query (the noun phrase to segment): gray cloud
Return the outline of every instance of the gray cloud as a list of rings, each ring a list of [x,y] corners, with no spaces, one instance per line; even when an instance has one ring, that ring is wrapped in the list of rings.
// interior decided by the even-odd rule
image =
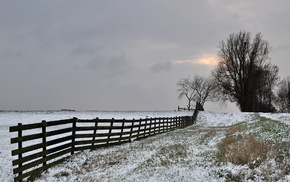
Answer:
[[[168,62],[158,62],[151,66],[151,70],[152,72],[156,72],[170,70],[172,66],[172,63],[167,61]]]
[[[232,1],[228,0],[214,1],[210,0],[200,1],[184,0],[180,1],[166,0],[158,0],[140,1],[128,0],[112,2],[108,1],[46,1],[28,0],[26,1],[0,1],[0,109],[57,109],[64,107],[79,109],[121,110],[136,110],[175,109],[177,105],[185,105],[185,101],[178,101],[176,97],[176,82],[180,79],[194,74],[209,75],[214,66],[198,64],[172,64],[178,60],[187,60],[199,58],[206,54],[216,55],[218,42],[227,38],[229,34],[243,30],[248,30],[254,34],[260,32],[273,48],[270,55],[273,63],[279,66],[281,76],[289,75],[289,66],[288,55],[290,43],[289,31],[290,25],[288,21],[290,2],[286,0],[282,0],[278,2],[269,0],[245,1]],[[235,110],[234,106],[224,110]],[[209,108],[221,108],[218,106],[209,106]]]
[[[130,66],[124,55],[119,55],[121,56],[116,56],[109,58],[98,57],[90,60],[91,61],[88,61],[84,68],[87,68],[93,71],[96,71],[102,74],[107,77],[116,76],[122,75],[123,73],[131,71],[130,70]]]

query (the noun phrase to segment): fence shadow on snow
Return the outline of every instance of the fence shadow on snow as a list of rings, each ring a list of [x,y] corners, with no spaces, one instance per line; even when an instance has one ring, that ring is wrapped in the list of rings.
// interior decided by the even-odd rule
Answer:
[[[116,145],[144,138],[176,129],[186,127],[195,123],[198,112],[196,109],[193,116],[188,116],[164,118],[156,118],[136,119],[128,120],[124,119],[120,120],[114,119],[99,119],[99,118],[87,120],[74,118],[70,119],[55,121],[43,121],[39,123],[29,124],[22,125],[20,122],[17,126],[10,127],[10,132],[17,132],[18,136],[14,138],[11,138],[11,144],[17,144],[17,149],[12,151],[12,156],[17,156],[17,159],[12,161],[12,165],[17,167],[13,168],[14,181],[21,181],[25,179],[29,181],[33,180],[38,175],[43,171],[66,160],[69,156],[79,151],[90,149],[94,149],[102,147]]]

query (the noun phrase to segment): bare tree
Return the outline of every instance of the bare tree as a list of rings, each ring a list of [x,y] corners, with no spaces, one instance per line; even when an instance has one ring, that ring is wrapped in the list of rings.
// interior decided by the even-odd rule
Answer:
[[[259,88],[262,87],[261,82],[262,80],[266,79],[267,81],[276,80],[277,74],[272,74],[276,77],[273,79],[268,79],[264,78],[267,72],[267,68],[277,68],[269,63],[268,55],[270,51],[270,47],[267,41],[263,40],[261,33],[256,34],[256,35],[252,40],[249,32],[241,31],[236,34],[231,34],[229,38],[225,41],[220,42],[218,55],[219,59],[219,62],[217,67],[212,73],[218,85],[220,95],[224,100],[228,100],[232,102],[236,102],[242,112],[259,111],[259,97],[258,99]],[[272,83],[268,84],[272,86]]]
[[[215,83],[213,78],[207,77],[202,77],[198,75],[195,75],[192,80],[187,79],[183,79],[176,84],[179,86],[178,93],[179,93],[178,98],[180,98],[180,99],[184,96],[188,99],[188,103],[187,107],[190,108],[192,100],[193,101],[195,101],[198,106],[199,110],[204,110],[204,104],[208,101],[214,101],[218,98],[217,93],[213,90],[216,88]]]
[[[192,84],[192,89],[193,89],[195,93],[193,99],[198,105],[199,103],[200,110],[204,110],[204,106],[205,102],[209,101],[213,101],[217,100],[217,92],[215,92],[215,90],[216,86],[213,78],[209,77],[202,77],[198,75],[196,75],[193,77]]]
[[[257,101],[253,102],[254,108],[255,106],[255,111],[268,112],[275,112],[276,110],[274,106],[273,105],[273,101],[275,100],[275,96],[273,91],[275,86],[276,86],[279,79],[278,74],[278,70],[279,70],[277,66],[269,64],[266,64],[260,71],[261,74],[258,81],[259,85],[258,86],[256,96],[257,94]]]
[[[288,75],[288,77],[283,79],[279,84],[280,86],[277,92],[276,105],[278,106],[279,112],[286,112],[290,113],[290,78]]]
[[[187,105],[188,110],[190,110],[191,104],[192,101],[195,93],[193,89],[192,90],[191,81],[187,78],[183,79],[181,79],[177,84],[178,88],[177,93],[178,91],[178,98],[181,99],[184,97],[188,98],[187,99],[188,104]]]

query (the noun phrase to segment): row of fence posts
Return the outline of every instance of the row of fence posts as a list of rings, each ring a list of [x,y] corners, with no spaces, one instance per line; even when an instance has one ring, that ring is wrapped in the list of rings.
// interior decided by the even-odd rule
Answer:
[[[193,124],[196,119],[198,110],[196,110],[193,116],[178,117],[170,118],[160,118],[140,119],[138,125],[134,125],[139,120],[116,120],[113,118],[110,120],[102,120],[97,118],[93,120],[80,120],[76,118],[66,120],[52,121],[42,121],[41,123],[37,123],[24,125],[20,123],[16,126],[10,127],[10,132],[17,132],[18,136],[10,139],[12,144],[17,143],[18,145],[18,149],[11,151],[13,156],[17,155],[18,158],[12,162],[13,166],[17,165],[19,166],[13,169],[15,176],[14,181],[21,181],[29,176],[28,180],[32,180],[41,172],[54,165],[64,161],[66,157],[57,160],[47,164],[48,161],[68,154],[69,152],[72,156],[77,151],[88,149],[94,149],[100,147],[119,144],[130,141],[134,138],[137,140],[150,136],[173,130],[177,128],[183,128]],[[47,131],[47,128],[51,126],[62,125],[65,124],[73,124],[68,128],[64,128],[52,131]],[[24,135],[22,131],[41,128],[41,133]],[[41,139],[41,143],[30,145],[32,146],[23,146],[23,142],[32,140]],[[94,123],[94,127],[77,126],[77,122],[84,123]],[[23,156],[24,153],[40,149],[42,148],[41,152],[30,154]],[[82,140],[76,141],[77,138],[87,138],[83,136],[92,136],[93,139],[81,141]],[[77,131],[89,131],[92,130],[92,134],[78,134]],[[98,140],[104,143],[98,143],[97,136],[107,136],[107,139]],[[71,133],[71,135],[62,138],[57,137],[60,134]],[[48,146],[52,146],[64,142],[69,142],[53,148],[47,148]],[[98,134],[97,131],[103,129],[108,131],[108,133],[102,133]],[[49,141],[47,141],[47,137],[56,136],[57,138]],[[110,123],[109,126],[99,126],[103,122]],[[114,126],[114,123],[122,123],[122,126]],[[119,132],[112,133],[113,130],[119,129]],[[110,138],[117,135],[119,135],[119,138]],[[131,125],[125,125],[125,123],[131,123]],[[124,131],[124,129],[128,129],[131,131]],[[27,170],[33,168],[31,171],[27,172]],[[41,163],[43,165],[37,168]],[[145,120],[145,124],[141,123]],[[138,130],[134,130],[137,126]]]

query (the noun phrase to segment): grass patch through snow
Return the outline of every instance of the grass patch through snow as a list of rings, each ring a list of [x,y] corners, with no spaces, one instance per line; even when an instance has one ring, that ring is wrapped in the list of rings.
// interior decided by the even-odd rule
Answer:
[[[220,163],[227,163],[229,162],[235,165],[246,166],[245,168],[234,175],[228,171],[223,171],[224,175],[219,175],[225,177],[229,181],[246,181],[250,180],[254,181],[258,180],[267,181],[284,181],[287,175],[289,179],[290,169],[290,154],[289,150],[290,146],[289,141],[289,137],[290,133],[289,126],[278,121],[272,120],[261,116],[257,121],[248,125],[245,123],[229,127],[225,136],[217,145],[218,149],[217,158]]]

